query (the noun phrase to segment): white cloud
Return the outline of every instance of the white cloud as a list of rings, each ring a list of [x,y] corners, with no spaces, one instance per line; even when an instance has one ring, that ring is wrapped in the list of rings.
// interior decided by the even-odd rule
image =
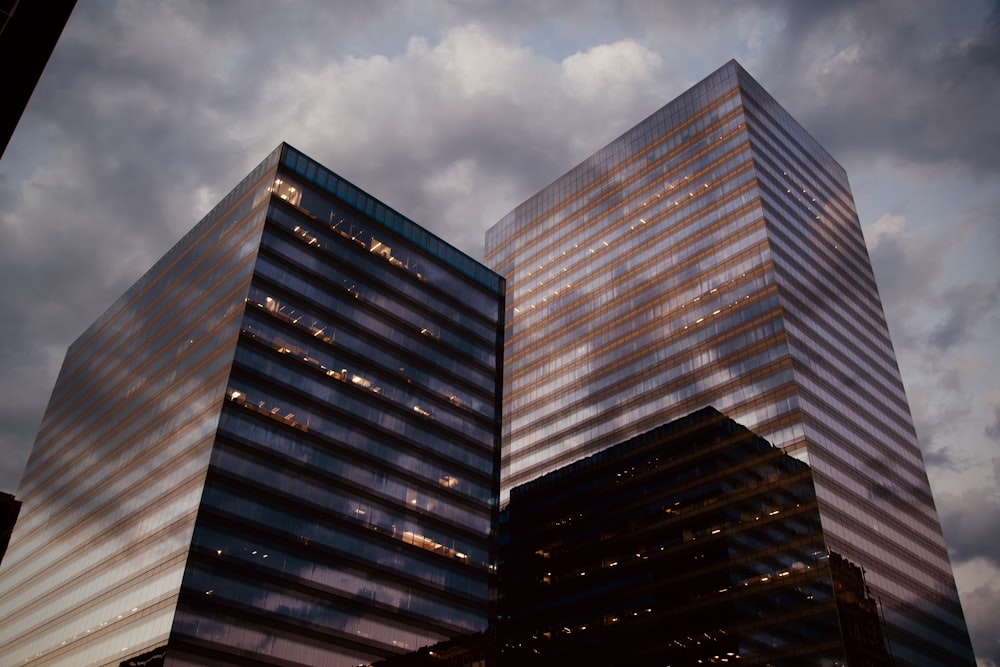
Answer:
[[[883,239],[896,239],[905,240],[906,236],[906,222],[905,217],[897,214],[885,213],[869,226],[866,235],[867,244],[870,252],[875,250]]]
[[[833,70],[842,67],[848,68],[858,63],[861,59],[862,51],[862,47],[856,43],[852,43],[838,52],[829,63],[825,69],[824,73],[828,73]]]
[[[446,75],[445,82],[448,95],[459,95],[469,98],[487,96],[516,97],[529,68],[537,58],[525,48],[501,42],[476,24],[452,29],[430,53],[431,60],[436,70]]]
[[[562,61],[566,90],[573,99],[583,104],[607,106],[617,106],[629,103],[637,90],[644,86],[651,86],[663,60],[657,53],[632,39],[627,39],[611,44],[601,44],[568,57]]]

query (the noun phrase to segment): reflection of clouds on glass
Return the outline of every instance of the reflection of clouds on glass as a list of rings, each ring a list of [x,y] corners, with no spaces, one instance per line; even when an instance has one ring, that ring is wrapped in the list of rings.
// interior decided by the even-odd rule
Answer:
[[[472,606],[448,601],[424,587],[403,583],[414,578],[421,568],[419,562],[400,560],[396,579],[388,578],[378,579],[373,573],[344,560],[331,559],[316,552],[309,556],[296,555],[289,550],[265,541],[252,542],[230,534],[207,528],[199,531],[194,543],[209,546],[209,553],[214,553],[225,561],[236,559],[257,568],[274,568],[290,580],[314,584],[318,590],[334,594],[345,600],[371,601],[384,610],[422,617],[426,620],[439,622],[467,631],[485,630],[486,619]],[[268,604],[278,604],[281,599],[286,606],[274,610],[290,613],[303,609],[298,602],[271,596],[268,600]],[[210,578],[201,585],[211,586]]]
[[[84,653],[103,662],[97,646],[113,655],[149,646],[150,638],[170,629],[160,609],[163,599],[180,585],[184,554],[190,539],[209,452],[207,442],[218,421],[211,409],[217,402],[229,358],[217,352],[232,336],[239,320],[231,316],[243,305],[242,296],[232,295],[232,286],[250,280],[245,248],[239,243],[262,219],[251,217],[249,204],[236,206],[227,220],[207,219],[198,229],[203,235],[226,235],[224,242],[179,246],[167,261],[149,273],[113,305],[69,350],[21,488],[28,508],[19,527],[25,536],[5,558],[6,572],[32,585],[25,587],[8,578],[3,587],[21,591],[21,599],[5,598],[4,635],[21,639],[4,645],[4,656],[16,662],[38,654],[65,651],[77,641],[81,647],[75,657],[85,664]],[[206,294],[194,286],[211,281],[203,270],[206,257],[227,275],[218,292]],[[181,296],[180,305],[149,285],[155,278],[170,284]],[[245,223],[244,233],[228,234],[234,222]],[[33,631],[47,623],[59,628],[48,634]]]
[[[332,632],[331,637],[359,637],[392,646],[414,648],[447,639],[446,633],[420,632],[402,623],[391,621],[391,611],[383,609],[383,617],[360,611],[358,604],[352,604],[352,598],[320,597],[284,587],[276,578],[265,584],[267,576],[264,572],[250,578],[231,575],[216,568],[189,567],[185,587],[196,599],[200,594],[212,600],[214,610],[228,607],[269,612],[273,620],[285,620],[293,624],[302,624],[313,631]],[[204,620],[191,610],[200,606],[197,599],[182,605],[189,608],[182,625],[176,626],[177,631],[244,650],[253,650],[267,655],[271,653],[279,636],[289,634],[271,630],[259,630],[244,621],[230,620],[228,623],[215,620],[221,618],[219,612]],[[353,603],[363,599],[358,595],[353,596]]]

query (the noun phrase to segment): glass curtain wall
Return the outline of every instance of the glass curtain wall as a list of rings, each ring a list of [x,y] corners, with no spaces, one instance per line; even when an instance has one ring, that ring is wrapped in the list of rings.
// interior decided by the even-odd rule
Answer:
[[[517,207],[487,232],[487,263],[508,279],[501,498],[505,503],[509,488],[709,404],[813,467],[825,532],[836,549],[865,569],[885,611],[893,651],[900,664],[972,664],[972,653],[845,171],[733,60]]]
[[[951,568],[846,173],[753,79],[741,71],[740,75],[759,188],[790,352],[794,360],[796,391],[804,419],[809,458],[815,472],[829,548],[864,566],[867,583],[878,593],[882,611],[890,625],[890,645],[901,664],[928,664],[928,658],[946,664],[971,663],[971,650]]]
[[[503,282],[497,276],[336,177],[289,147],[277,176],[245,309],[169,651],[172,665],[265,664],[362,665],[486,629],[490,612],[491,542],[498,497],[498,391]]]
[[[245,303],[279,152],[271,154],[136,284],[70,347],[59,375],[17,495],[24,505],[0,574],[0,666],[113,665],[165,643],[169,633]]]

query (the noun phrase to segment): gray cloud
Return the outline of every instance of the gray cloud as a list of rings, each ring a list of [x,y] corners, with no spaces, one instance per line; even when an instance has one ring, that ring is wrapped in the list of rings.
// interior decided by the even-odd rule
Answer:
[[[1000,170],[1000,129],[992,119],[1000,98],[1000,9],[981,3],[979,19],[961,20],[961,15],[942,16],[943,5],[932,0],[904,3],[850,1],[829,3],[779,3],[788,22],[777,44],[763,58],[765,85],[770,85],[780,100],[794,99],[802,122],[842,159],[881,157],[924,162],[957,162],[976,172]],[[852,122],[843,123],[846,114]]]
[[[996,586],[986,583],[966,593],[963,600],[963,607],[968,624],[973,645],[977,650],[977,664],[981,667],[997,667],[1000,663],[1000,639],[995,620],[1000,617],[1000,597]]]
[[[984,431],[987,436],[1000,444],[1000,405],[993,406],[993,414],[994,420],[985,427]]]
[[[930,396],[936,402],[927,410],[919,401],[924,400],[924,393],[921,388],[911,392],[911,399],[915,397],[914,423],[925,464],[931,474],[941,470],[959,473],[965,472],[977,464],[976,458],[955,439],[956,425],[968,420],[971,410],[966,400],[961,399],[963,390],[958,381],[956,371],[946,372],[945,380],[953,385],[947,401],[937,400],[938,393]],[[959,397],[952,399],[952,395]]]
[[[956,493],[943,493],[938,495],[937,503],[940,516],[946,527],[947,542],[953,563],[960,564],[979,558],[987,559],[995,568],[1000,568],[1000,542],[995,538],[1000,532],[1000,498],[996,488],[976,487]]]
[[[976,583],[968,582],[965,587],[961,587],[963,608],[980,665],[1000,665],[1000,637],[995,620],[1000,616],[1000,588],[997,584],[996,573],[1000,572],[1000,543],[996,539],[1000,526],[1000,498],[996,485],[998,478],[994,476],[992,488],[976,487],[957,493],[938,494],[937,503],[952,562],[957,572],[976,571],[986,573]],[[993,462],[1000,468],[1000,458]]]
[[[917,310],[926,303],[928,286],[935,285],[947,268],[947,252],[942,252],[942,243],[947,243],[947,237],[943,239],[934,231],[911,231],[901,216],[886,216],[874,223],[868,234],[871,260],[882,300],[890,322],[909,322],[915,315]],[[920,333],[909,326],[893,327],[892,333],[896,345],[913,345],[920,337]]]
[[[982,283],[956,285],[944,291],[941,297],[944,319],[932,329],[929,336],[929,344],[935,348],[946,349],[963,342],[974,335],[975,329],[988,318],[997,307],[998,303],[997,291],[1000,285],[990,285]]]

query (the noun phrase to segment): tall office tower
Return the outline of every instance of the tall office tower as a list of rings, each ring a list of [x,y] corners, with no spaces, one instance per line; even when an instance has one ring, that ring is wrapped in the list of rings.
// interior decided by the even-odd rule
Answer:
[[[502,665],[689,665],[730,663],[773,666],[839,665],[891,667],[877,608],[867,594],[863,576],[845,560],[826,550],[810,467],[708,407],[516,487],[500,519],[498,632]]]
[[[289,146],[281,145],[71,346],[66,357],[18,493],[24,507],[0,573],[0,665],[64,665],[359,665],[486,629],[490,606],[490,538],[498,504],[499,384],[503,279]]]
[[[885,613],[891,648],[899,665],[973,664],[972,651],[913,426],[845,171],[733,60],[510,212],[487,233],[487,263],[507,278],[501,503],[512,487],[709,404],[812,466],[827,547],[862,567]]]

